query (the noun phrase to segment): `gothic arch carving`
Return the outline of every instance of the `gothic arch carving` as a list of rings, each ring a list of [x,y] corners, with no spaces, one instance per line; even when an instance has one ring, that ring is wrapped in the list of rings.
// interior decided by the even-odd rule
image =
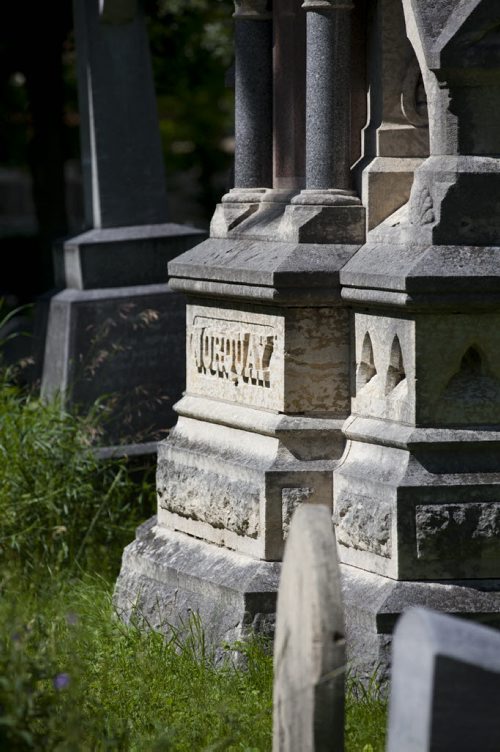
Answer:
[[[360,361],[357,368],[356,375],[356,388],[359,390],[369,383],[376,374],[377,372],[374,361],[373,348],[371,338],[368,332],[366,332],[363,341]]]
[[[390,358],[387,373],[385,394],[387,395],[395,389],[406,377],[401,347],[399,339],[397,335],[395,335],[391,346]]]

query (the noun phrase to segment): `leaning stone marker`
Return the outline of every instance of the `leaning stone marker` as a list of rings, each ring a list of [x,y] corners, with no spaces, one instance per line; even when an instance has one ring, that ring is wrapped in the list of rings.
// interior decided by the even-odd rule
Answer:
[[[500,633],[496,630],[421,608],[415,608],[408,611],[401,619],[395,631],[390,706],[388,752],[471,752],[476,749],[482,752],[498,752],[500,746]]]
[[[274,691],[273,752],[318,752],[325,750],[336,752],[343,750],[345,648],[343,614],[340,590],[340,574],[330,510],[325,506],[313,504],[302,504],[293,516],[285,551],[278,597],[276,632],[274,651]]]

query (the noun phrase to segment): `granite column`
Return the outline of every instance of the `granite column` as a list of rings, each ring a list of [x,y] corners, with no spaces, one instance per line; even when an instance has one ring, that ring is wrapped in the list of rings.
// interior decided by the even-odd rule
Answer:
[[[350,13],[354,7],[351,0],[305,0],[303,7],[307,14],[306,154],[306,189],[293,199],[283,218],[281,230],[282,239],[331,243],[354,243],[363,241],[365,212],[357,195],[350,189],[351,181],[349,158],[350,152],[350,78],[351,24]]]
[[[235,0],[235,133],[235,187],[222,198],[222,204],[216,212],[212,221],[212,234],[223,236],[255,212],[266,191],[272,187],[273,145],[273,27],[271,0]]]

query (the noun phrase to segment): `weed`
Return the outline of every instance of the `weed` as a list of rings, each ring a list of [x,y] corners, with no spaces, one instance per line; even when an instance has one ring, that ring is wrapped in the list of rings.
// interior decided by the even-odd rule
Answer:
[[[11,372],[0,372],[0,514],[2,522],[0,533],[0,562],[3,568],[13,562],[27,572],[47,568],[53,574],[63,568],[81,566],[106,565],[109,571],[116,567],[120,549],[132,537],[134,528],[154,506],[154,483],[151,475],[140,482],[130,480],[126,459],[98,460],[92,444],[99,427],[99,406],[86,417],[69,413],[58,399],[45,402],[22,389],[12,381]]]
[[[154,496],[153,480],[129,469],[126,460],[99,461],[92,444],[99,427],[99,404],[89,416],[71,415],[57,399],[46,403],[15,385],[11,372],[0,372],[0,589],[0,748],[24,752],[29,750],[147,752],[219,751],[260,752],[271,749],[272,723],[272,660],[270,646],[255,638],[230,646],[226,662],[216,662],[214,653],[206,643],[202,622],[195,614],[181,630],[166,628],[164,634],[145,629],[140,614],[135,622],[126,626],[116,616],[111,600],[112,586],[123,547],[133,536],[134,527],[150,513]],[[363,696],[351,682],[347,707],[347,751],[377,752],[382,749],[385,705],[373,687]]]

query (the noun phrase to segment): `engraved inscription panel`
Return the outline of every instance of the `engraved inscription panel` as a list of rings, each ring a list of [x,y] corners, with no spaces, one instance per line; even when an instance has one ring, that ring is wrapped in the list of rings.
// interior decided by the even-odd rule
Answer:
[[[270,366],[274,348],[275,336],[271,327],[247,323],[196,316],[190,336],[190,351],[199,374],[221,378],[229,380],[236,386],[241,383],[268,388],[271,384],[271,375]]]
[[[207,306],[189,306],[187,324],[187,390],[191,393],[260,408],[282,410],[284,406],[284,318],[278,315],[234,309],[219,309]]]

